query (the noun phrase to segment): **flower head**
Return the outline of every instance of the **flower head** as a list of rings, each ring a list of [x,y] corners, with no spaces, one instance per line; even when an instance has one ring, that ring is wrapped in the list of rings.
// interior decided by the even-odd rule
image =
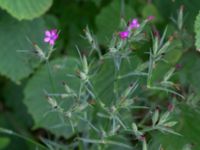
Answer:
[[[58,33],[56,29],[51,29],[53,30],[46,30],[45,33],[44,42],[49,43],[52,47],[54,45],[56,40],[57,40],[58,36]]]
[[[147,17],[148,22],[149,21],[156,19],[155,18],[155,16],[151,16],[153,15]]]
[[[133,19],[126,29],[125,31],[119,32],[119,35],[122,40],[124,40],[128,38],[130,33],[132,29],[136,29],[140,27],[140,25],[138,21],[138,19]]]
[[[138,19],[133,19],[131,23],[129,25],[129,30],[136,29],[140,27],[140,25],[138,21]]]
[[[138,138],[138,140],[143,141],[147,140],[145,139],[147,138],[143,135],[140,135]]]
[[[168,111],[172,112],[175,108],[174,104],[173,103],[169,103],[167,107],[168,109]]]
[[[119,35],[122,40],[126,40],[124,39],[128,38],[129,34],[129,31],[127,30],[125,31],[119,32]]]
[[[178,70],[182,68],[182,64],[176,64],[175,66],[176,70]]]

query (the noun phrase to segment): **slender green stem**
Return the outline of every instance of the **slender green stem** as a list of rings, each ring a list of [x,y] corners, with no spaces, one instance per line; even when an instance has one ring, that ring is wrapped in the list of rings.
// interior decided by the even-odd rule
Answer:
[[[52,92],[56,93],[55,82],[54,84],[53,75],[51,69],[50,63],[49,62],[47,58],[46,62],[48,74],[50,83],[51,84]]]
[[[152,56],[151,52],[150,54],[149,67],[147,81],[147,86],[148,88],[151,87],[151,81],[152,83],[151,79],[152,81],[152,74],[154,65],[153,67],[154,63],[154,61],[152,57]]]
[[[148,132],[153,131],[158,129],[155,127],[147,127],[144,129],[140,131],[143,132]]]
[[[119,71],[117,67],[115,67],[114,78],[114,93],[116,96],[116,101],[119,97],[119,80],[118,75],[119,77]]]

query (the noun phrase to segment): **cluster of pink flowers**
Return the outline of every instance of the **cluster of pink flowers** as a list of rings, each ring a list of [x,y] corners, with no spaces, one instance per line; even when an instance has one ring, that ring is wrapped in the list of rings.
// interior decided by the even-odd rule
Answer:
[[[130,32],[132,29],[136,29],[140,27],[140,25],[138,21],[138,19],[133,19],[125,31],[123,31],[119,32],[119,35],[122,40],[124,40],[129,37]]]
[[[140,22],[139,24],[138,19],[134,18],[130,23],[126,29],[126,30],[119,32],[119,35],[122,40],[124,40],[128,38],[131,30],[136,29],[140,27]],[[147,19],[149,21],[153,20],[155,17],[153,16],[148,16]]]
[[[128,38],[131,30],[136,29],[140,27],[140,22],[139,24],[138,19],[134,18],[129,24],[125,31],[123,31],[119,32],[119,35],[122,40],[124,40]],[[59,34],[58,36],[58,32],[57,29],[53,29],[49,30],[46,30],[45,33],[44,42],[48,43],[52,46],[56,45],[55,44],[56,39],[57,41]],[[149,21],[153,20],[156,17],[152,16],[148,16],[147,19]]]
[[[44,42],[48,43],[52,46],[54,46],[55,42],[58,38],[58,31],[55,29],[51,29],[53,30],[46,30],[45,33]]]

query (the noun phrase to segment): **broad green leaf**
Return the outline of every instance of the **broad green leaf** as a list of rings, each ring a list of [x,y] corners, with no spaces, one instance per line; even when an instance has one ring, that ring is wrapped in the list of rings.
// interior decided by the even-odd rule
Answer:
[[[116,97],[114,93],[114,86],[117,86],[115,87],[119,93],[122,93],[129,85],[134,83],[138,79],[139,79],[137,75],[128,76],[128,77],[120,79],[116,84],[114,80],[115,69],[113,60],[104,60],[102,64],[97,75],[92,79],[94,85],[94,89],[95,89],[97,94],[102,101],[108,104],[111,104],[114,100],[115,102]],[[118,73],[120,76],[124,76],[130,74],[128,73],[133,73],[141,61],[137,56],[132,56],[129,60],[123,59],[120,70]]]
[[[100,101],[104,103],[106,108],[112,107],[115,103],[119,102],[119,98],[123,95],[125,90],[130,87],[130,85],[136,84],[136,82],[140,80],[143,78],[132,74],[136,73],[136,69],[141,62],[141,60],[136,56],[130,56],[129,62],[127,59],[123,59],[121,65],[120,70],[119,72],[115,72],[115,68],[113,60],[108,60],[106,59],[101,62],[102,63],[97,73],[91,80],[92,83],[94,88],[94,92],[96,95],[96,101],[100,102]],[[110,124],[111,119],[106,119],[98,115],[99,113],[103,113],[104,115],[104,110],[98,107],[95,107],[93,115],[95,122],[105,130],[110,133],[110,127],[107,125]],[[131,127],[132,121],[133,121],[132,112],[131,114],[129,110],[125,110],[123,108],[120,112],[120,116],[118,116],[121,121],[122,123],[123,121],[123,126]],[[132,101],[133,102],[131,98],[125,100],[125,103],[131,106]],[[117,76],[122,78],[116,80],[115,73],[119,75]],[[137,90],[133,92],[138,94],[140,90],[138,88]]]
[[[200,51],[200,11],[196,18],[195,23],[195,28],[194,26],[195,29],[195,33],[196,35],[195,39],[196,37],[195,45],[198,51]]]
[[[46,12],[51,6],[53,2],[53,0],[1,0],[0,2],[0,6],[1,8],[6,10],[11,15],[19,20],[26,19],[30,20],[40,16]]]
[[[200,74],[200,65],[199,67],[200,62],[200,58],[198,54],[198,52],[188,52],[184,54],[180,62],[181,67],[182,66],[177,73],[179,77],[180,83],[181,83],[185,86],[189,86],[188,85],[198,93],[200,89],[200,82],[199,78]]]
[[[93,3],[95,3],[95,5],[99,7],[101,5],[102,1],[103,0],[92,0]]]
[[[178,120],[178,124],[176,126],[175,131],[181,134],[182,136],[175,135],[169,134],[156,133],[154,134],[154,138],[151,150],[158,149],[158,145],[162,145],[163,149],[168,150],[173,150],[171,149],[178,150],[183,150],[183,148],[187,145],[189,145],[192,149],[193,150],[200,150],[200,144],[199,146],[200,140],[199,135],[200,129],[199,125],[200,123],[200,119],[199,115],[200,115],[199,111],[195,110],[192,108],[183,104],[179,106],[180,112],[175,114],[174,116],[175,120]]]
[[[0,74],[5,76],[15,82],[19,82],[22,79],[30,75],[35,67],[39,64],[39,59],[36,59],[32,53],[33,47],[32,43],[30,41],[39,45],[42,49],[47,50],[47,46],[43,42],[44,33],[45,29],[45,23],[42,19],[38,19],[31,21],[33,22],[26,21],[22,21],[20,22],[12,18],[4,13],[1,13],[2,17],[0,21]]]
[[[66,137],[70,137],[72,134],[72,129],[70,124],[68,120],[62,120],[62,115],[54,110],[50,105],[47,100],[46,95],[45,93],[54,94],[59,94],[64,93],[64,88],[62,84],[63,81],[67,81],[66,82],[72,89],[77,90],[79,86],[79,80],[77,80],[77,78],[67,76],[70,74],[74,74],[77,69],[78,65],[78,61],[76,59],[72,58],[61,58],[59,59],[54,60],[50,62],[51,72],[51,78],[49,78],[49,73],[48,69],[46,65],[42,66],[36,73],[28,82],[26,87],[25,88],[24,92],[25,96],[24,101],[28,109],[28,111],[32,116],[34,120],[34,124],[35,128],[39,127],[43,127],[51,131],[55,134],[58,135],[62,135]],[[72,100],[61,99],[60,97],[54,97],[57,101],[57,103],[64,107],[65,111],[67,110],[69,106],[68,104],[72,102]],[[53,83],[50,81],[53,80]]]
[[[184,26],[187,26],[187,30],[188,29],[192,31],[193,31],[194,26],[194,22],[195,18],[199,11],[200,5],[200,1],[198,0],[192,0],[192,3],[191,0],[158,0],[153,0],[153,2],[158,9],[160,14],[167,20],[170,21],[170,16],[177,17],[177,12],[180,8],[181,5],[183,5],[184,9]]]
[[[0,137],[0,149],[5,149],[6,146],[10,143],[10,139],[5,137]]]
[[[23,82],[21,85],[17,85],[12,82],[7,82],[7,83],[2,90],[2,95],[5,100],[5,105],[11,109],[12,109],[12,114],[13,120],[15,120],[20,124],[21,128],[25,128],[24,129],[28,126],[32,126],[32,120],[31,116],[27,113],[27,109],[22,100],[23,100],[23,89],[25,84]]]
[[[149,16],[155,16],[155,20],[154,18],[153,22],[162,22],[163,20],[163,19],[160,14],[158,10],[155,5],[151,4],[148,4],[147,6],[146,4],[142,10],[142,14],[143,18],[147,18]]]
[[[134,10],[129,6],[125,5],[124,9],[124,13],[121,7],[121,1],[119,0],[114,0],[111,4],[103,8],[100,13],[96,18],[96,23],[98,32],[97,33],[98,40],[99,40],[101,44],[104,43],[102,44],[108,43],[111,38],[113,33],[116,32],[120,31],[119,30],[119,28],[120,20],[123,16],[125,20],[128,21],[136,16],[136,14]],[[124,30],[123,28],[122,30]]]

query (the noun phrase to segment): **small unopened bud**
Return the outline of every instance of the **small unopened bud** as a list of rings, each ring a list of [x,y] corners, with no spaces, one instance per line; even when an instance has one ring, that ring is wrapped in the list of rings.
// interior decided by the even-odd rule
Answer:
[[[138,140],[143,141],[147,140],[146,139],[144,135],[142,135],[138,137]]]
[[[174,110],[175,106],[171,103],[169,103],[167,107],[168,109],[168,111],[172,112]]]
[[[111,112],[115,112],[116,111],[116,107],[114,106],[111,107]]]
[[[45,54],[44,53],[40,47],[36,44],[34,44],[35,50],[35,52],[38,56],[39,57],[43,60],[47,59],[46,58]]]
[[[159,118],[159,111],[160,110],[156,109],[152,117],[152,122],[153,126],[155,126]]]
[[[138,132],[138,128],[136,124],[134,123],[132,123],[132,128],[134,133],[137,133]]]
[[[153,15],[147,17],[148,22],[149,21],[151,21],[155,19],[155,16],[151,16]]]
[[[81,79],[83,80],[87,80],[88,78],[88,77],[84,72],[80,72],[80,74],[79,74]]]
[[[145,136],[143,136],[141,137],[142,145],[142,150],[147,150],[147,144]]]
[[[178,70],[182,68],[182,64],[176,64],[175,66],[176,70]]]
[[[134,84],[130,84],[129,86],[124,92],[122,96],[123,99],[125,99],[130,95],[132,91],[135,86]]]
[[[99,101],[101,107],[104,108],[105,108],[105,104],[103,102]]]
[[[65,82],[62,82],[65,90],[67,93],[71,93],[71,89],[70,88]]]
[[[65,115],[66,117],[71,118],[72,115],[71,112],[66,112]]]
[[[90,32],[88,27],[85,27],[87,28],[83,30],[85,33],[85,35],[87,39],[89,42],[89,43],[93,43],[93,38],[91,32]]]
[[[58,106],[56,100],[55,100],[52,98],[48,96],[47,98],[48,102],[53,108],[57,108]]]
[[[85,74],[88,74],[89,70],[86,56],[84,54],[83,57],[83,70]]]

